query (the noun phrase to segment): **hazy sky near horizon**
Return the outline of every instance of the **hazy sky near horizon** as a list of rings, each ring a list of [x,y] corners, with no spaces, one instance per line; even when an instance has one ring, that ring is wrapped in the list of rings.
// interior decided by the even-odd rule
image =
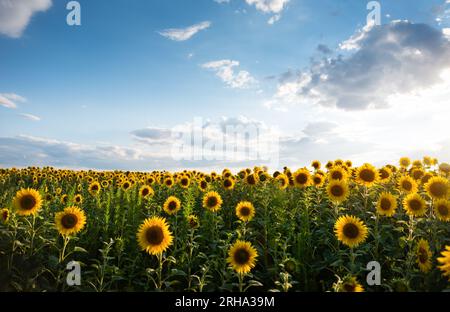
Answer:
[[[140,170],[196,168],[206,170],[264,164],[262,160],[226,159],[179,160],[173,157],[173,128],[185,134],[200,117],[204,139],[213,141],[228,135],[225,131],[229,126],[253,127],[267,134],[263,139],[277,142],[277,169],[283,166],[302,167],[314,160],[350,159],[355,163],[371,162],[379,164],[396,162],[402,155],[418,158],[428,154],[448,163],[450,156],[450,0],[416,0],[378,1],[381,6],[381,25],[367,24],[367,1],[363,0],[112,0],[81,0],[81,26],[70,26],[66,24],[67,0],[0,0],[0,167],[37,165],[76,168]],[[240,142],[237,138],[236,144],[258,149],[257,141]]]

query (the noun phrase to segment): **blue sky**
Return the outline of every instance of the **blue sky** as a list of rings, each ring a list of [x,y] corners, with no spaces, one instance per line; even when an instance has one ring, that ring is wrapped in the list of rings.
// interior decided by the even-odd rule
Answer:
[[[176,127],[186,127],[197,117],[203,118],[210,137],[216,137],[213,125],[230,124],[255,125],[268,131],[276,129],[279,142],[279,166],[288,165],[300,167],[314,159],[349,158],[357,162],[393,162],[403,155],[418,157],[428,154],[449,161],[450,130],[442,116],[449,113],[448,94],[450,75],[445,74],[450,67],[449,27],[450,5],[446,0],[394,1],[380,1],[382,25],[367,25],[367,0],[235,0],[225,1],[203,0],[109,0],[81,0],[81,26],[67,26],[66,0],[0,0],[0,166],[50,165],[71,168],[132,169],[141,170],[158,169],[238,167],[247,164],[240,159],[233,161],[177,161],[172,158],[167,131]]]

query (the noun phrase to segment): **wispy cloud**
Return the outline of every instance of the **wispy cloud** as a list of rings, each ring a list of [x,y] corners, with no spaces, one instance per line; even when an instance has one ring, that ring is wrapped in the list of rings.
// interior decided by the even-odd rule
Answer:
[[[186,28],[172,28],[163,30],[158,32],[161,35],[169,39],[176,41],[184,41],[189,39],[195,35],[197,33],[202,30],[204,30],[210,27],[212,22],[206,21],[200,23],[190,26]]]
[[[26,102],[26,99],[23,97],[19,95],[12,93],[0,93],[0,105],[5,107],[8,108],[13,108],[11,109],[17,108],[17,106],[16,102]]]
[[[238,71],[237,74],[234,70],[234,67],[238,67],[241,64],[237,61],[231,60],[221,60],[209,62],[202,65],[203,68],[215,71],[217,76],[230,87],[233,88],[243,89],[248,88],[257,83],[257,81],[248,71],[242,70]]]
[[[19,38],[29,23],[32,16],[37,12],[45,11],[50,8],[52,4],[52,0],[0,0],[0,33],[13,38]]]
[[[19,115],[25,119],[33,121],[40,121],[41,119],[41,118],[35,115],[26,113],[20,113]]]

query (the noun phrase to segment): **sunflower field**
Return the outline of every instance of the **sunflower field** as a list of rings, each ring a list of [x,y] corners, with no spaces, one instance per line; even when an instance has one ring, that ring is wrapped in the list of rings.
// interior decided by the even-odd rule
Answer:
[[[450,288],[450,165],[429,157],[414,161],[404,156],[397,164],[377,168],[370,164],[354,167],[350,161],[336,160],[323,164],[314,160],[309,167],[282,170],[271,173],[264,167],[249,168],[234,173],[227,169],[209,173],[194,171],[171,172],[77,171],[46,168],[0,169],[0,291],[182,291],[195,292],[226,291],[256,292],[271,291],[343,291],[442,291]],[[368,285],[369,262],[379,262],[381,281],[374,285]],[[68,264],[76,262],[80,269],[80,282],[72,286],[67,282]]]

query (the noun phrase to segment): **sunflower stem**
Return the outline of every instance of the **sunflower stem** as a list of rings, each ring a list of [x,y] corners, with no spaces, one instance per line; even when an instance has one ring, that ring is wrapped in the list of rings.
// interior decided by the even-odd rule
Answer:
[[[158,262],[159,262],[158,273],[158,283],[157,288],[160,292],[162,289],[162,277],[163,259],[163,253],[161,252],[157,254]]]
[[[240,273],[238,273],[239,285],[239,292],[241,293],[243,292],[244,282],[243,284],[244,274]]]

